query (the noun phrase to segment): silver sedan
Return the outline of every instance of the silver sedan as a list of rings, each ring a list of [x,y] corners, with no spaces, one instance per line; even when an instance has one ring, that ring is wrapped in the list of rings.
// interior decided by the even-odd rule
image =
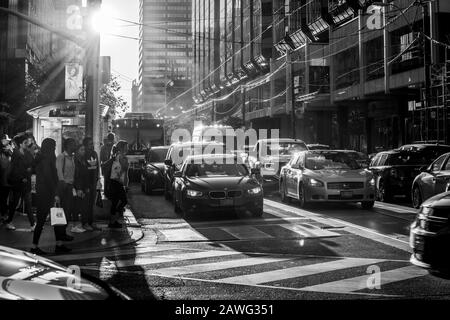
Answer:
[[[370,209],[374,206],[375,194],[375,180],[372,173],[368,170],[363,168],[345,152],[341,151],[325,150],[318,150],[316,151],[304,151],[295,155],[288,164],[281,169],[280,178],[280,191],[283,202],[291,199],[291,198],[299,200],[301,207],[312,202],[360,202],[363,208]]]

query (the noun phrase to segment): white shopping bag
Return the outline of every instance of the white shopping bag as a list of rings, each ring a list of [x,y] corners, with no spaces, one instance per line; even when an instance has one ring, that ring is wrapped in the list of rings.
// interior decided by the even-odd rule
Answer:
[[[51,225],[52,226],[63,226],[67,225],[67,222],[65,214],[63,208],[52,207],[50,211]]]

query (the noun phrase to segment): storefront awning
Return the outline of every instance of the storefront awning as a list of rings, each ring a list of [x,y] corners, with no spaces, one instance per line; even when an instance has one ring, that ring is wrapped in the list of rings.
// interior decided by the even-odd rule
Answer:
[[[37,107],[27,111],[29,115],[36,119],[53,118],[70,118],[85,117],[86,111],[86,102],[68,102],[64,101],[62,102],[57,102],[44,105]]]

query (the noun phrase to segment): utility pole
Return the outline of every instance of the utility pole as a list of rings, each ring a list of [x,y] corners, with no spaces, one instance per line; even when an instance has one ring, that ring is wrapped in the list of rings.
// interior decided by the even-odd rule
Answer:
[[[99,77],[100,69],[100,34],[96,32],[89,26],[85,24],[88,41],[88,45],[86,54],[87,60],[87,100],[85,124],[86,126],[85,130],[86,136],[92,137],[96,151],[99,152],[100,140],[100,126],[98,125],[99,117],[99,101],[100,81]],[[95,12],[100,10],[102,0],[88,0],[88,8],[87,21],[91,21]]]
[[[426,134],[425,132],[426,141],[430,140],[429,139],[429,109],[431,106],[430,96],[431,64],[431,45],[430,41],[426,36],[431,38],[430,31],[430,13],[428,9],[428,2],[422,2],[423,22],[423,40],[424,70],[424,87],[425,85],[424,92],[425,96],[423,100],[424,100],[425,104],[425,126]]]
[[[296,126],[295,103],[295,96],[294,91],[293,74],[292,69],[293,69],[291,53],[289,49],[286,54],[286,86],[287,90],[286,95],[286,102],[287,106],[286,111],[290,111],[291,115],[291,122],[292,138],[295,139],[296,137]],[[290,110],[288,109],[290,105]]]

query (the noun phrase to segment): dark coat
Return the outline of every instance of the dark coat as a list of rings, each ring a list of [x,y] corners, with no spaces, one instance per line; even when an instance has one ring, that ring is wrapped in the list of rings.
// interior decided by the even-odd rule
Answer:
[[[56,193],[58,182],[58,177],[56,167],[56,162],[55,158],[49,157],[38,153],[36,160],[36,165],[35,169],[36,173],[36,188],[37,198],[48,201],[53,202]]]
[[[74,184],[74,188],[77,190],[87,191],[91,186],[91,182],[90,178],[89,167],[87,161],[83,158],[75,158],[75,167]]]
[[[31,191],[31,177],[34,165],[34,160],[33,156],[30,152],[26,151],[22,154],[17,148],[13,153],[11,160],[11,169],[9,174],[8,181],[12,186],[14,188],[19,188],[25,187],[26,191]],[[28,182],[22,182],[25,178]]]

